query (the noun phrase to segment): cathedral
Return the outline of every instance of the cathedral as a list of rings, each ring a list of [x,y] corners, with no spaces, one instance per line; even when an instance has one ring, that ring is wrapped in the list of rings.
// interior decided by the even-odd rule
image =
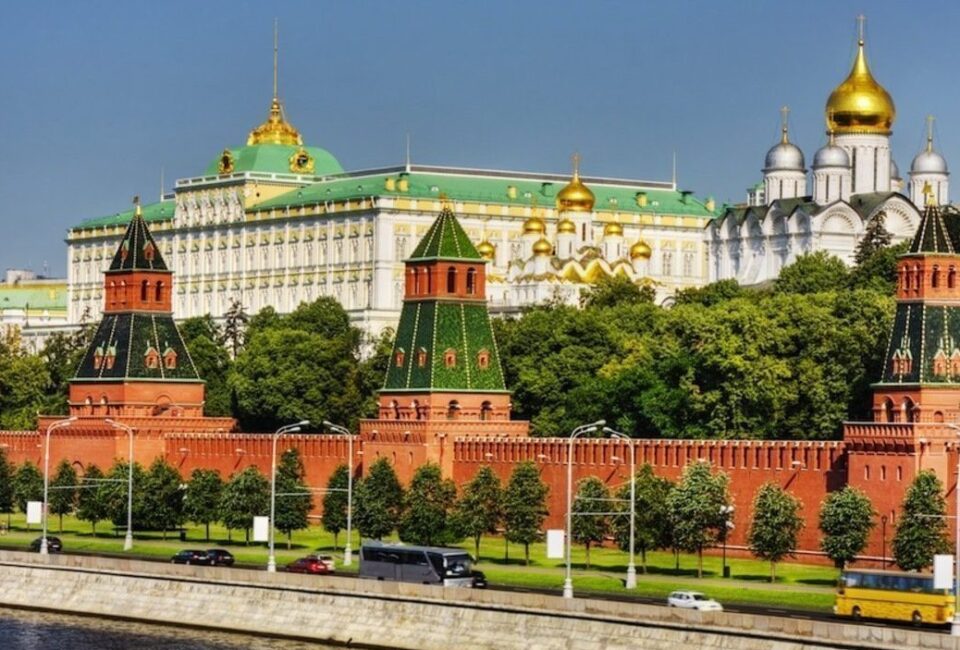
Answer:
[[[704,231],[708,249],[708,282],[732,278],[747,286],[775,279],[782,268],[804,253],[824,251],[852,265],[856,246],[869,222],[881,215],[895,243],[907,240],[916,232],[928,192],[939,205],[949,203],[948,170],[945,158],[934,149],[932,123],[929,118],[926,147],[913,158],[906,187],[891,153],[890,141],[896,110],[890,94],[875,80],[868,66],[861,20],[856,56],[849,76],[830,94],[825,107],[827,141],[814,155],[810,172],[813,193],[808,192],[808,172],[803,151],[790,140],[785,108],[780,140],[767,152],[762,170],[763,182],[749,190],[746,204],[726,208]]]

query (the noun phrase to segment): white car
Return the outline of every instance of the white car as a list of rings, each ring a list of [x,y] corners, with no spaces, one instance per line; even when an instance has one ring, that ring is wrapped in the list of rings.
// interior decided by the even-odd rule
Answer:
[[[722,605],[716,601],[707,597],[703,593],[692,591],[675,591],[670,594],[667,600],[667,606],[705,611],[723,611]]]

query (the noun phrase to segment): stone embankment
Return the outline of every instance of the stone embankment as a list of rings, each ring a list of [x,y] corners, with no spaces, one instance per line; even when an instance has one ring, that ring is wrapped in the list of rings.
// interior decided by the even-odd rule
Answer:
[[[960,642],[944,633],[734,613],[697,613],[645,605],[585,599],[566,600],[555,596],[438,587],[208,567],[197,567],[68,555],[45,558],[34,554],[0,550],[0,605],[306,639],[351,646],[413,650],[469,649],[524,650],[570,649],[611,650],[618,649],[665,650],[679,648],[779,649],[928,648],[960,650]]]

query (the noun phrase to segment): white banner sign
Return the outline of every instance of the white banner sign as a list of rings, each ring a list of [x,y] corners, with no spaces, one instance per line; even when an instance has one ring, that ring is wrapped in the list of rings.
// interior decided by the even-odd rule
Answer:
[[[954,559],[953,555],[947,554],[938,554],[934,556],[934,589],[952,589],[954,578]]]
[[[269,541],[269,525],[270,527],[269,517],[263,516],[258,516],[253,518],[253,541],[258,542],[265,542]]]
[[[547,531],[546,539],[547,543],[547,559],[564,559],[564,546],[565,530],[561,529],[551,529]]]
[[[43,502],[39,501],[29,501],[27,504],[27,524],[38,524],[42,523]]]

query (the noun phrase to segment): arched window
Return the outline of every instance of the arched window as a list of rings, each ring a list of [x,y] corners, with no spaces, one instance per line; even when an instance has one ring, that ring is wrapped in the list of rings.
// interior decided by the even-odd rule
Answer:
[[[944,415],[942,411],[935,411],[933,415],[933,418],[934,422],[939,423],[943,423],[944,421]]]
[[[489,365],[490,356],[489,352],[485,349],[481,349],[477,354],[477,365],[479,369],[484,370],[488,369]]]
[[[444,353],[444,366],[447,368],[452,368],[456,367],[457,363],[457,352],[452,348],[448,348]]]
[[[488,401],[484,401],[481,406],[480,415],[480,420],[485,421],[490,420],[492,415],[492,404]]]
[[[460,409],[459,401],[455,400],[451,400],[448,405],[447,412],[447,419],[453,420],[458,418]]]
[[[149,299],[149,283],[147,280],[143,280],[141,284],[141,289],[140,294],[141,302],[147,302]]]
[[[395,356],[395,366],[399,368],[403,366],[405,358],[405,351],[401,348],[396,351]]]
[[[418,268],[412,268],[413,282],[413,291],[414,295],[418,295],[422,294],[421,275]]]
[[[164,282],[158,281],[155,286],[155,301],[160,303],[163,299]]]
[[[947,275],[947,288],[951,289],[955,288],[956,284],[956,269],[954,266],[950,266]]]
[[[934,265],[932,269],[931,282],[931,288],[939,288],[939,280],[940,270],[938,265]]]
[[[427,364],[427,350],[422,347],[417,350],[417,363],[418,367],[425,367]]]
[[[892,398],[891,400],[889,397],[884,400],[882,408],[883,410],[882,417],[882,421],[889,423],[894,422],[894,408]]]
[[[914,269],[914,289],[918,291],[921,288],[922,276],[919,266],[915,264]]]
[[[903,413],[903,422],[915,422],[918,414],[913,400],[906,396],[902,405]]]
[[[422,419],[422,415],[420,406],[418,400],[412,400],[411,407],[414,413],[416,421]]]
[[[466,276],[466,291],[468,295],[476,295],[476,270],[473,268],[468,268]]]
[[[125,281],[121,280],[119,287],[120,293],[120,301],[121,305],[126,305],[127,300],[126,289],[127,289]]]
[[[447,273],[447,293],[456,293],[457,273],[455,267],[449,267]]]
[[[400,411],[399,406],[396,400],[392,400],[390,406],[393,414],[393,418],[399,420],[400,418]]]

